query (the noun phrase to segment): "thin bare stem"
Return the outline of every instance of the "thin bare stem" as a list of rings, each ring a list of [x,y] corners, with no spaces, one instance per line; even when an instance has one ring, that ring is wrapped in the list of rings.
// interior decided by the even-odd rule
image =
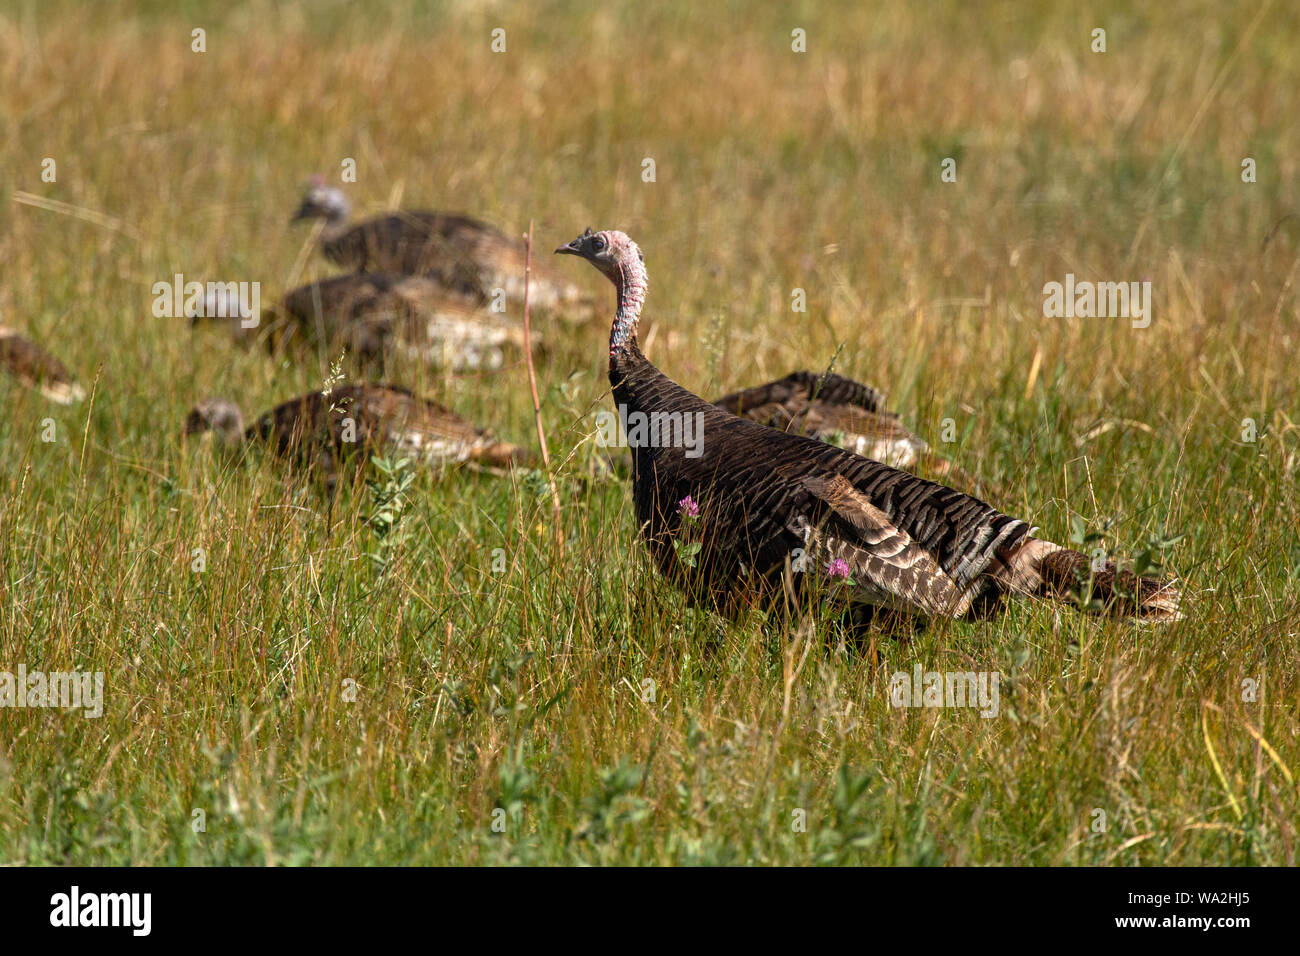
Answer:
[[[526,244],[525,284],[524,295],[524,345],[535,420],[542,459],[551,493],[552,500],[557,552],[562,557],[564,540],[561,520],[561,508],[560,499],[552,471],[547,442],[541,415],[531,343],[530,291],[533,239],[533,223],[531,219]]]

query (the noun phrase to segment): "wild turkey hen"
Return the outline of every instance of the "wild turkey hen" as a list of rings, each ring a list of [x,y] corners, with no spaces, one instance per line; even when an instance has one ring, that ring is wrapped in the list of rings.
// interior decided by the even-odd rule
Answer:
[[[619,299],[609,338],[609,376],[620,415],[629,427],[651,421],[649,440],[632,442],[636,518],[658,568],[685,588],[689,597],[727,611],[757,595],[768,599],[777,594],[792,556],[800,555],[831,582],[840,577],[849,603],[891,608],[923,616],[956,617],[989,609],[1005,594],[1077,602],[1089,579],[1091,598],[1109,613],[1164,620],[1178,617],[1179,594],[1173,584],[1107,566],[1089,577],[1087,556],[1033,536],[1034,529],[973,497],[812,438],[782,432],[726,412],[671,381],[640,353],[635,332],[649,283],[641,249],[622,231],[586,232],[555,252],[585,258],[614,284]],[[700,549],[690,562],[679,559],[674,543],[684,533],[699,536]],[[803,590],[808,574],[789,575],[794,589]],[[691,429],[698,440],[680,440]]]
[[[244,327],[241,312],[224,305],[219,296],[206,296],[202,316],[191,316],[192,325],[206,321],[225,322],[240,340],[260,338],[276,353],[304,344],[323,345],[332,356],[340,346],[369,366],[382,367],[387,359],[398,354],[427,366],[457,370],[492,370],[502,367],[511,353],[522,349],[523,328],[503,315],[486,310],[470,295],[450,291],[428,277],[379,272],[346,274],[320,280],[290,290],[275,307],[263,310],[256,326]]]
[[[59,404],[68,405],[81,401],[85,396],[84,389],[72,379],[64,365],[39,346],[12,329],[0,326],[0,366],[22,385],[37,390],[48,399]]]
[[[294,221],[322,219],[321,248],[328,259],[347,270],[357,272],[391,272],[432,277],[451,290],[471,295],[481,302],[491,302],[501,289],[506,303],[521,308],[524,297],[525,249],[523,242],[513,240],[491,225],[461,214],[420,211],[406,211],[350,224],[350,205],[342,190],[326,185],[317,177],[312,181],[294,217]],[[530,306],[579,323],[596,317],[595,300],[550,266],[534,262],[531,277]]]
[[[302,468],[314,468],[331,484],[347,462],[359,471],[371,455],[394,454],[409,458],[431,469],[470,462],[499,468],[526,462],[531,457],[525,449],[494,439],[490,434],[436,403],[418,397],[405,389],[387,385],[349,384],[332,389],[328,396],[313,391],[276,406],[246,428],[238,405],[227,399],[211,398],[201,401],[187,416],[185,434],[213,433],[224,446],[237,446],[246,441],[263,441]]]
[[[929,445],[903,425],[898,414],[885,408],[883,396],[874,388],[838,374],[796,371],[780,379],[714,399],[713,404],[731,413],[786,432],[813,437],[899,469],[954,485],[973,494],[988,493],[987,487],[947,459],[933,452]]]

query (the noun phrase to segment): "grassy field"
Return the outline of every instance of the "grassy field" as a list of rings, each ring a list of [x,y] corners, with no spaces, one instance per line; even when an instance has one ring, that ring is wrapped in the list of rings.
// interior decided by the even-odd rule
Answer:
[[[82,3],[6,3],[0,19],[0,318],[53,349],[94,394],[67,410],[0,379],[0,669],[103,671],[104,715],[0,707],[0,863],[273,864],[470,863],[1295,864],[1300,814],[1300,563],[1298,338],[1300,15],[1287,3],[1054,4],[796,4],[782,13],[739,4],[450,4]],[[232,461],[180,435],[186,410],[205,394],[234,395],[249,413],[323,384],[331,357],[284,363],[150,312],[152,283],[173,276],[261,281],[266,297],[329,268],[288,219],[311,172],[337,179],[344,158],[357,160],[354,206],[464,209],[519,234],[533,221],[542,255],[587,227],[625,229],[643,246],[652,278],[641,343],[667,374],[705,395],[828,364],[879,387],[937,449],[1005,489],[996,507],[1039,524],[1045,536],[1130,556],[1182,534],[1162,556],[1186,586],[1185,621],[1154,628],[1018,603],[988,621],[936,624],[872,653],[836,642],[832,630],[721,623],[661,585],[639,544],[625,480],[588,480],[595,411],[609,407],[604,334],[555,329],[537,376],[563,504],[558,525],[537,475],[418,477],[395,531],[372,530],[377,494],[360,484],[329,500],[257,453]],[[536,443],[525,369],[480,376],[399,370],[398,378],[519,442]],[[1043,317],[1043,286],[1070,273],[1089,280],[1152,282],[1155,321]],[[891,708],[890,676],[922,670],[999,672],[1001,711]],[[613,291],[585,264],[561,261],[610,302]]]

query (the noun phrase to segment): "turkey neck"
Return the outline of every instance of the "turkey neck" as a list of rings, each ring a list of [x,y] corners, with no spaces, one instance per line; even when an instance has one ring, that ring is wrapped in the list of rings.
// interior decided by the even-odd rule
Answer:
[[[349,215],[345,211],[327,217],[321,233],[321,242],[333,244],[349,231]]]
[[[609,276],[617,290],[618,304],[610,335],[609,347],[611,376],[614,372],[621,353],[633,353],[640,356],[637,340],[637,326],[648,288],[648,276],[639,251],[635,246],[623,252]]]
[[[636,247],[625,250],[609,276],[617,291],[617,308],[611,328],[609,342],[609,375],[616,403],[623,409],[634,410],[639,404],[636,397],[637,383],[646,384],[649,377],[662,374],[650,363],[640,351],[637,338],[637,326],[648,288],[648,274]]]
[[[608,275],[618,291],[618,306],[610,333],[609,374],[614,400],[625,430],[631,413],[655,414],[661,412],[702,415],[711,428],[718,427],[720,420],[733,417],[678,384],[649,361],[640,350],[637,339],[637,326],[647,290],[646,271],[638,251],[633,248],[626,251],[621,260]],[[685,448],[675,446],[655,447],[645,444],[634,444],[630,449],[633,460],[635,496],[639,520],[651,517],[651,503],[656,499],[653,461],[676,462],[678,467],[687,463]],[[704,467],[712,452],[711,444],[694,463]]]

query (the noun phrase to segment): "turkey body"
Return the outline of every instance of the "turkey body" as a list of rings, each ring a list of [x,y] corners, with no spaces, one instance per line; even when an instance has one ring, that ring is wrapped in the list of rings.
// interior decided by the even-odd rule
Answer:
[[[433,278],[451,292],[472,297],[478,304],[508,304],[521,308],[524,298],[524,279],[527,256],[525,246],[485,222],[466,215],[412,210],[367,220],[336,232],[327,228],[320,245],[327,259],[350,272],[388,272]],[[577,285],[545,263],[534,263],[529,282],[530,307],[559,314],[574,321],[587,321],[596,315],[594,300]]]
[[[507,242],[504,236],[484,222],[464,215],[422,211],[409,211],[373,218],[333,233],[327,231],[321,242],[321,249],[328,260],[346,270],[356,272],[388,272],[436,277],[447,287],[467,292],[482,291],[480,260],[494,248]]]
[[[432,468],[471,461],[503,467],[524,457],[520,448],[492,438],[489,433],[440,405],[396,386],[348,385],[332,390],[328,396],[313,391],[275,407],[256,420],[249,428],[246,436],[265,440],[284,453],[301,457],[324,449],[338,459],[358,451],[377,454],[399,453]]]
[[[189,434],[215,431],[224,444],[264,443],[300,470],[313,471],[332,486],[341,474],[361,472],[371,456],[407,457],[419,466],[436,470],[469,463],[497,469],[531,460],[527,450],[500,440],[450,410],[397,386],[367,384],[349,384],[333,388],[327,396],[313,391],[275,406],[244,429],[242,415],[232,401],[207,399],[191,411],[184,430]]]
[[[797,586],[826,571],[842,547],[860,533],[853,520],[853,510],[868,504],[880,514],[875,534],[888,537],[890,524],[913,542],[909,549],[900,538],[876,563],[875,574],[889,581],[881,588],[861,580],[871,604],[940,614],[963,614],[991,581],[980,583],[1001,550],[1011,548],[1032,530],[1026,522],[1004,515],[978,499],[816,439],[781,431],[726,412],[671,381],[631,345],[613,358],[609,375],[617,404],[645,416],[691,415],[700,430],[698,458],[682,442],[632,447],[635,513],[657,567],[696,599],[703,597],[719,611],[731,608],[753,591],[774,594],[788,565],[807,555],[809,577],[793,575]],[[701,551],[693,568],[680,561],[672,543],[681,531],[684,518],[679,502],[689,497],[698,505]],[[933,575],[932,563],[944,573]]]
[[[85,397],[84,389],[72,379],[64,365],[47,351],[13,329],[0,327],[0,366],[22,385],[37,390],[50,400],[60,404],[68,405],[79,401]]]
[[[369,365],[381,366],[396,354],[430,367],[457,370],[492,370],[502,367],[512,353],[522,347],[522,329],[502,315],[486,312],[472,296],[449,291],[436,281],[427,277],[380,272],[347,274],[323,279],[287,292],[278,308],[267,313],[267,341],[275,350],[283,350],[298,342],[345,348]]]

